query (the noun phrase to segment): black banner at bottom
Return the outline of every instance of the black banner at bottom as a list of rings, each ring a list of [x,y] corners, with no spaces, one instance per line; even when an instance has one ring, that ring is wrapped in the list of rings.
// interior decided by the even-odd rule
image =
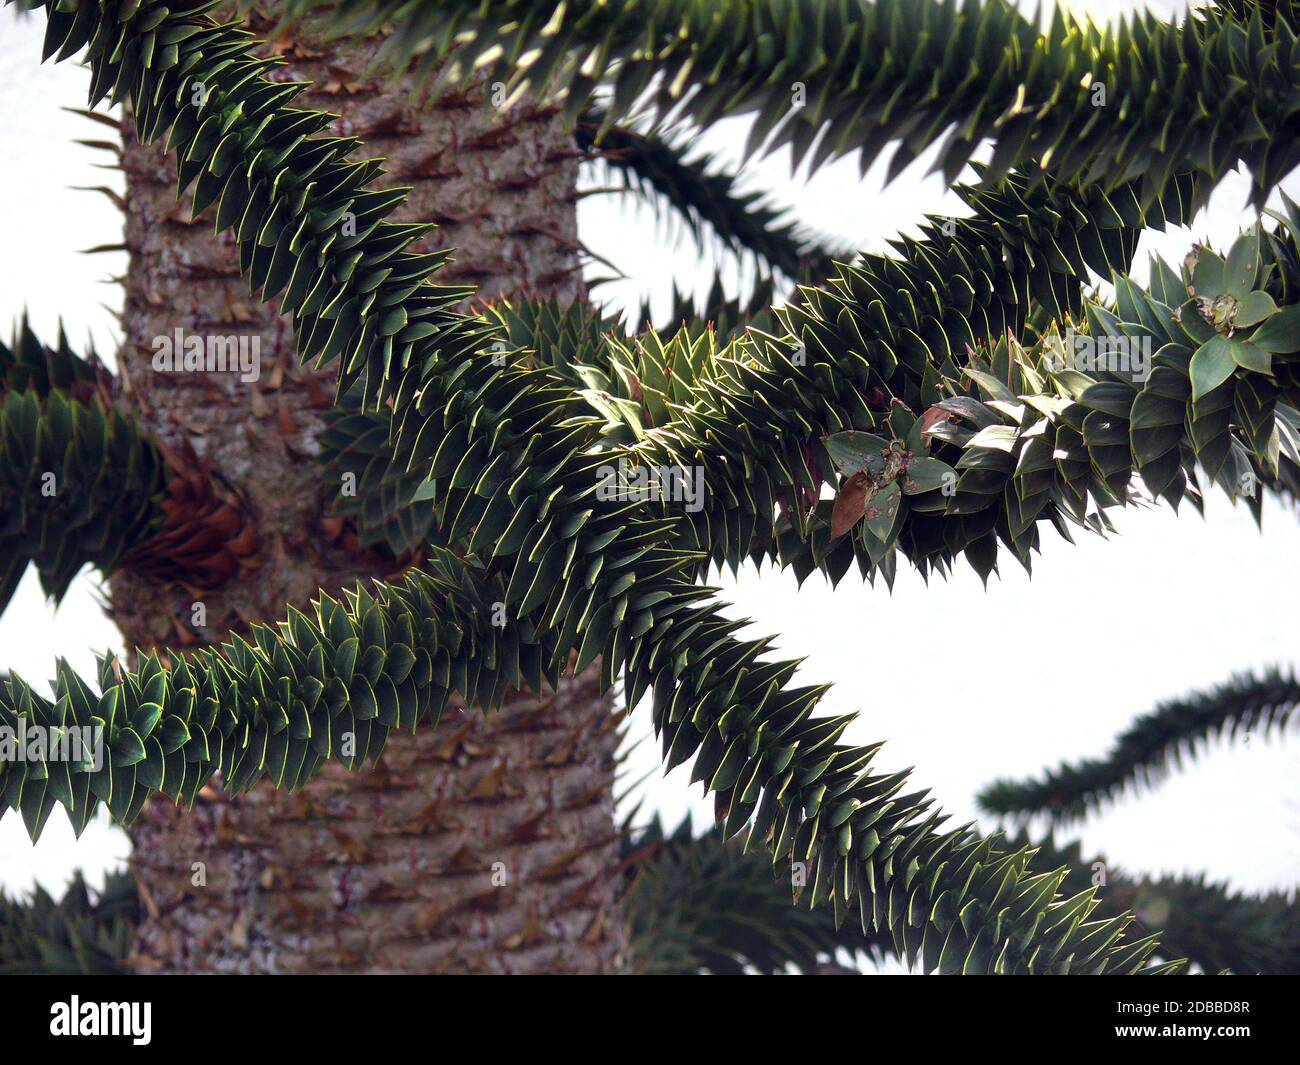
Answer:
[[[873,1042],[892,1026],[916,1048],[1057,1046],[1074,1052],[1126,1044],[1149,1051],[1203,1045],[1218,1053],[1294,1043],[1298,983],[1286,977],[1178,977],[1144,981],[1130,979],[960,978],[918,981],[904,976],[876,976],[863,986],[841,981],[802,988],[751,980],[743,989],[638,987],[589,981],[565,987],[495,981],[491,987],[455,986],[449,978],[286,977],[259,987],[236,979],[81,977],[8,978],[0,982],[0,1024],[9,1050],[39,1044],[57,1052],[59,1044],[109,1044],[128,1055],[171,1051],[226,1053],[228,1048],[285,1045],[307,1053],[318,1050],[334,1056],[433,1031],[439,1040],[455,1037],[464,1022],[491,1011],[493,1049],[499,1053],[517,1031],[524,1052],[558,1051],[615,1019],[625,1025],[656,1030],[668,1001],[695,1033],[677,1032],[694,1045],[707,1036],[710,1016],[745,1041],[756,1036],[776,1052],[782,1041],[776,1032],[834,1031],[835,1042],[850,1050],[856,1023]],[[606,993],[618,993],[617,1014],[599,1004]],[[746,1016],[762,1019],[750,1033],[744,1033]],[[463,1008],[456,1005],[458,991],[472,997]],[[677,1053],[663,1038],[671,1033],[660,1029],[665,1053]]]

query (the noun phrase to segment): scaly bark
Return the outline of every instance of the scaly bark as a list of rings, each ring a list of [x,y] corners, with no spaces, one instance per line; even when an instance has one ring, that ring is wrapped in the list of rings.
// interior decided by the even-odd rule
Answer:
[[[625,933],[618,901],[612,787],[617,732],[610,706],[590,671],[541,702],[523,694],[497,715],[452,711],[438,729],[394,736],[377,769],[354,776],[333,762],[301,793],[279,796],[264,786],[234,802],[215,789],[205,789],[190,815],[155,801],[132,828],[133,866],[147,913],[134,962],[145,971],[604,972],[622,968]],[[281,618],[287,602],[303,605],[317,592],[401,568],[375,552],[360,552],[329,509],[339,486],[325,484],[313,460],[324,411],[332,402],[332,374],[297,365],[290,322],[248,295],[230,241],[214,239],[206,216],[191,224],[187,199],[176,204],[174,163],[125,131],[128,267],[121,367],[128,400],[146,426],[168,445],[188,440],[254,517],[262,548],[237,579],[211,594],[122,574],[112,581],[111,606],[130,648],[215,641],[255,620]],[[374,45],[336,50],[302,37],[270,43],[291,62],[275,77],[315,82],[300,104],[340,114],[333,133],[363,137],[366,155],[388,157],[388,184],[414,186],[400,219],[439,222],[427,245],[456,247],[456,262],[438,280],[479,285],[480,295],[583,296],[575,217],[576,154],[569,129],[554,111],[525,104],[499,115],[479,91],[421,104],[403,85],[364,77]],[[159,373],[153,370],[153,337],[185,334],[261,337],[261,377],[245,385],[233,375]]]

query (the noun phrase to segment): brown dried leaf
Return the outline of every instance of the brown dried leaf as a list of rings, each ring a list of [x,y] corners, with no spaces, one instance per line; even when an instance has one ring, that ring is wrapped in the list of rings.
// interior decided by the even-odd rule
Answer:
[[[922,416],[921,432],[922,436],[928,435],[935,425],[943,421],[952,420],[954,416],[951,412],[944,410],[936,405],[927,409]]]
[[[867,497],[866,493],[867,479],[863,473],[858,473],[849,478],[840,491],[835,500],[831,522],[831,538],[838,538],[858,523],[865,514]]]

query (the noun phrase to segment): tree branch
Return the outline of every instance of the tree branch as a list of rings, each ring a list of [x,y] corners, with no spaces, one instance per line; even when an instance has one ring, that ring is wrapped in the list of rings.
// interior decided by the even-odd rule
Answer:
[[[1209,690],[1161,703],[1122,733],[1106,757],[1063,764],[1040,777],[1022,782],[1003,780],[988,786],[977,798],[982,809],[993,815],[1028,817],[1042,813],[1061,825],[1084,819],[1127,792],[1156,786],[1184,761],[1193,759],[1213,740],[1245,734],[1262,736],[1288,726],[1300,701],[1300,682],[1291,674],[1275,668],[1259,675],[1245,674]]]

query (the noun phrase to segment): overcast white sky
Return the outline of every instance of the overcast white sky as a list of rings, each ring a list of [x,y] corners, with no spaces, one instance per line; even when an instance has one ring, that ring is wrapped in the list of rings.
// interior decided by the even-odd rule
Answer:
[[[917,781],[932,788],[945,808],[962,820],[975,818],[974,793],[995,777],[1039,772],[1048,763],[1100,753],[1119,730],[1158,700],[1221,681],[1237,670],[1300,661],[1297,607],[1300,602],[1300,520],[1276,507],[1267,507],[1262,534],[1243,510],[1215,497],[1205,520],[1160,509],[1119,513],[1120,536],[1070,544],[1049,537],[1032,581],[1012,562],[984,589],[970,569],[927,587],[911,571],[901,572],[893,594],[846,579],[834,594],[818,576],[797,592],[791,575],[766,571],[721,581],[737,615],[754,619],[754,633],[778,633],[782,653],[805,657],[804,678],[835,683],[824,711],[862,710],[847,739],[888,741],[876,763],[884,768],[914,766]],[[41,19],[15,24],[8,8],[0,14],[0,190],[7,254],[0,258],[0,332],[28,306],[39,330],[50,337],[61,314],[75,342],[90,333],[106,356],[113,351],[119,291],[103,280],[123,268],[121,255],[79,255],[79,249],[120,239],[120,218],[105,198],[69,187],[119,183],[117,174],[93,168],[104,157],[72,142],[101,135],[90,123],[59,108],[84,105],[85,74],[73,65],[39,67]],[[1086,824],[1084,842],[1130,870],[1205,871],[1247,890],[1289,886],[1300,880],[1300,748],[1294,736],[1219,747],[1175,780]],[[853,160],[825,168],[810,182],[793,179],[781,158],[749,165],[749,181],[792,207],[805,223],[859,248],[881,250],[885,239],[930,212],[958,209],[938,176],[925,177],[925,159],[884,189],[879,166],[861,180]],[[662,315],[674,277],[684,289],[712,279],[712,262],[689,245],[661,247],[652,215],[614,197],[590,197],[581,204],[582,237],[630,275],[597,295],[626,307],[652,294]],[[88,672],[92,649],[121,646],[97,605],[97,578],[84,574],[57,611],[45,603],[30,573],[0,623],[0,668],[17,669],[33,682],[51,675],[56,654]],[[101,822],[76,841],[57,815],[34,848],[16,817],[0,822],[0,886],[14,892],[39,882],[56,891],[78,864],[96,881],[129,850],[122,833]],[[1150,242],[1162,254],[1180,259],[1195,237],[1223,244],[1245,223],[1245,178],[1234,176],[1196,225]],[[657,771],[640,791],[672,821],[691,808],[702,825],[710,814],[683,767],[664,779]],[[737,159],[744,134],[734,124],[699,137],[700,147]],[[633,759],[633,776],[658,765],[656,745],[648,737]],[[1133,6],[1121,0],[1071,5],[1104,18]],[[1183,0],[1160,0],[1152,9],[1183,12]],[[643,714],[634,718],[633,736],[650,736]],[[1300,179],[1285,186],[1300,199]]]

